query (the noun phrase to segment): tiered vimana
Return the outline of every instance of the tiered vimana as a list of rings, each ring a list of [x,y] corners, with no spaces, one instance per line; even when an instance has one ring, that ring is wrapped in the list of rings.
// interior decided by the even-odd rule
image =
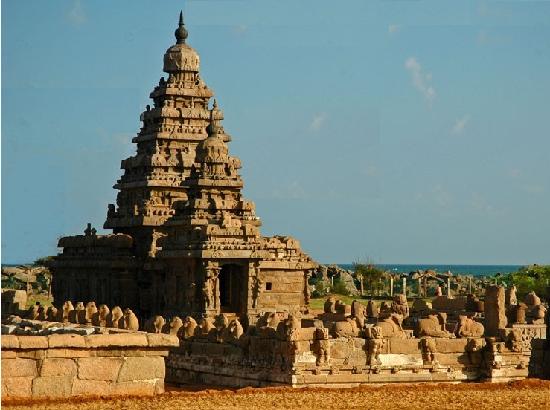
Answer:
[[[293,312],[306,309],[309,299],[307,279],[317,265],[301,250],[298,241],[288,236],[262,237],[259,230],[261,223],[255,212],[254,203],[242,197],[243,182],[238,172],[241,167],[240,159],[229,155],[227,144],[231,139],[222,126],[223,114],[199,73],[199,54],[185,42],[188,36],[181,13],[179,25],[175,32],[176,42],[164,55],[164,70],[168,75],[167,79],[162,77],[150,96],[154,102],[141,114],[142,128],[132,142],[137,144],[137,154],[122,161],[123,175],[113,187],[119,190],[116,205],[110,203],[104,228],[113,230],[113,235],[99,235],[89,226],[83,235],[63,237],[58,244],[63,250],[52,263],[54,278],[52,287],[56,304],[68,300],[95,300],[99,303],[129,305],[142,319],[156,314],[177,315],[212,316],[221,313],[233,314],[248,323],[256,322],[258,314],[266,311]]]

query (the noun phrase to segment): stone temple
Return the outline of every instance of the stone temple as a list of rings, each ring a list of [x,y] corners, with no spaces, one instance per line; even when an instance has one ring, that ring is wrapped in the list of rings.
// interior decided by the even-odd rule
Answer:
[[[180,13],[179,27],[175,31],[176,43],[165,52],[163,70],[167,73],[150,94],[153,103],[139,116],[143,126],[133,141],[137,146],[136,154],[120,162],[123,174],[113,187],[118,190],[116,204],[109,204],[104,228],[113,230],[112,234],[99,236],[89,224],[83,235],[62,237],[57,245],[64,250],[52,261],[53,279],[52,290],[56,302],[61,303],[66,300],[94,300],[99,304],[128,306],[141,317],[156,315],[212,315],[227,313],[251,322],[260,312],[302,310],[309,304],[308,277],[317,266],[301,249],[298,241],[288,236],[263,237],[260,233],[261,220],[255,213],[255,204],[242,196],[243,181],[239,173],[241,160],[229,154],[228,143],[232,139],[222,126],[223,113],[213,98],[214,94],[199,75],[200,57],[186,42],[188,35]]]

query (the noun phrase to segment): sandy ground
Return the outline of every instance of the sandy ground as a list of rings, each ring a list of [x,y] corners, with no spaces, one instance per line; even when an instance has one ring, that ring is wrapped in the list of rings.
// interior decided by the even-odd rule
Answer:
[[[368,386],[352,389],[305,389],[275,388],[228,390],[203,390],[195,391],[170,389],[164,394],[153,398],[125,397],[114,399],[98,399],[32,402],[25,403],[3,402],[2,409],[57,409],[61,410],[146,409],[150,410],[157,409],[252,409],[257,410],[280,409],[410,409],[462,409],[471,410],[490,409],[494,410],[513,409],[550,409],[550,381],[531,380],[502,384],[475,383],[461,384],[410,384],[375,386]]]

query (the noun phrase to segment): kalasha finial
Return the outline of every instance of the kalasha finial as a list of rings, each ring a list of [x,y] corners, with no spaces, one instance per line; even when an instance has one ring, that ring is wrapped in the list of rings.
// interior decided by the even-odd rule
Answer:
[[[215,98],[213,101],[213,109],[217,109],[218,106],[217,101]]]
[[[184,44],[187,37],[188,37],[188,33],[184,26],[183,17],[183,13],[184,12],[180,11],[179,20],[179,25],[177,29],[175,31],[175,35],[177,42],[177,44]]]

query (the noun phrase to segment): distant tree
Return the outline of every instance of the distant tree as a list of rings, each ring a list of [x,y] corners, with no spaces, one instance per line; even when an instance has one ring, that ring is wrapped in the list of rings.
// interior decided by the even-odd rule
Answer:
[[[349,296],[350,292],[344,281],[340,280],[341,279],[336,279],[333,286],[331,290],[331,293],[340,294],[340,295]]]
[[[518,296],[522,298],[529,292],[533,291],[547,301],[550,301],[550,265],[538,265],[534,265],[526,266],[521,268],[516,272],[511,273],[501,276],[499,282],[504,283],[509,286],[513,284],[517,289]]]
[[[370,296],[374,295],[375,291],[379,294],[382,283],[382,279],[385,275],[385,271],[377,267],[373,264],[368,262],[363,262],[359,261],[353,263],[352,268],[357,279],[363,282],[363,284],[369,291]]]

